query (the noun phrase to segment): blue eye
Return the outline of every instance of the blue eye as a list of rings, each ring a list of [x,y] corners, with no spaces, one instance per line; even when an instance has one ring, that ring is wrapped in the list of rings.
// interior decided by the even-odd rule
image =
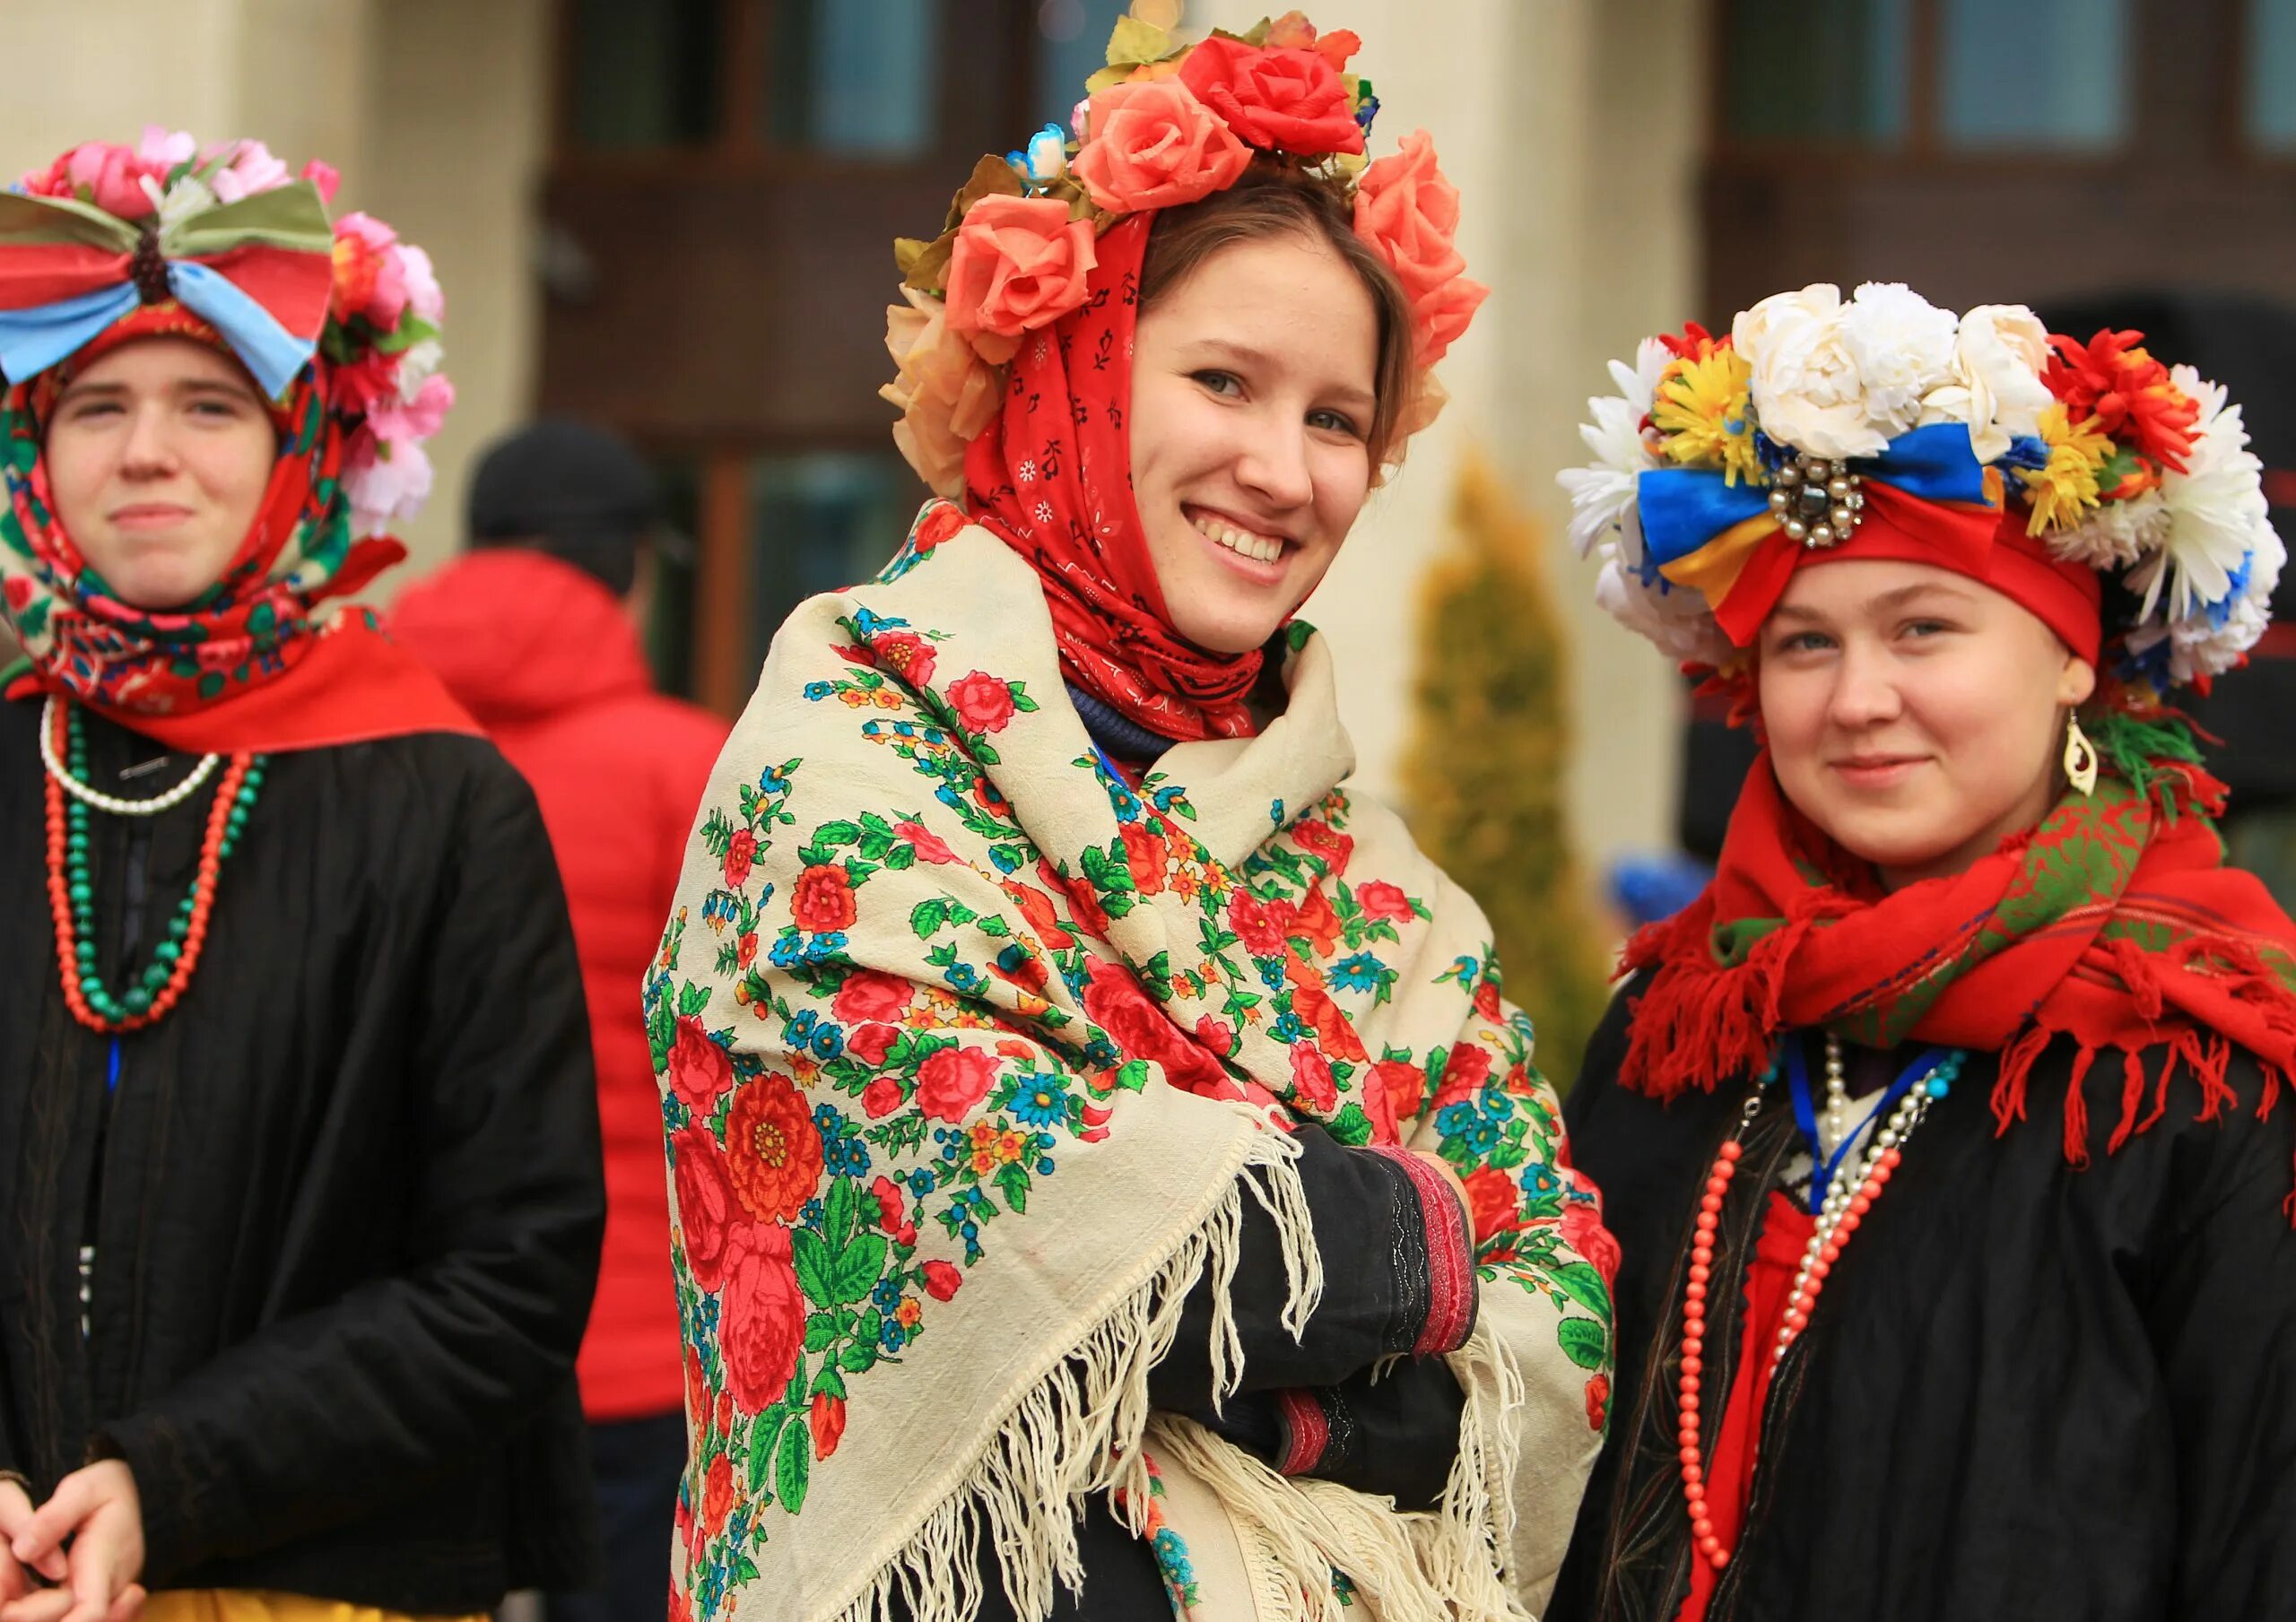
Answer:
[[[1231,373],[1216,370],[1202,370],[1192,374],[1193,378],[1213,393],[1224,395],[1231,392],[1240,393],[1242,382]]]
[[[1330,411],[1319,411],[1310,414],[1309,421],[1311,427],[1344,435],[1350,438],[1361,438],[1361,431],[1352,419],[1341,412]]]

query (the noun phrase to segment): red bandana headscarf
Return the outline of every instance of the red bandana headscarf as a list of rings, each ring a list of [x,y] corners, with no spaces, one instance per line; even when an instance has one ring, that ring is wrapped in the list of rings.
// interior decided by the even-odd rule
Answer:
[[[1133,497],[1127,423],[1141,268],[1153,214],[1147,211],[1127,217],[1099,239],[1085,304],[1046,330],[1026,334],[1012,362],[1004,407],[966,452],[966,506],[970,515],[1031,562],[1041,579],[1068,678],[1150,732],[1178,742],[1248,735],[1254,728],[1246,698],[1260,672],[1262,655],[1213,655],[1186,642],[1172,628]]]

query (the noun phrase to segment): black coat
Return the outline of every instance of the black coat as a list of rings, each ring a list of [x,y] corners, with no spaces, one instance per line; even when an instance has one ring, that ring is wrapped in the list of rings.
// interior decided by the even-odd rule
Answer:
[[[146,1031],[113,1040],[78,1025],[65,1004],[47,902],[37,705],[0,704],[0,1470],[26,1477],[36,1500],[91,1457],[125,1458],[139,1485],[151,1586],[276,1589],[407,1612],[466,1612],[491,1608],[509,1587],[585,1576],[596,1542],[573,1365],[592,1292],[604,1219],[597,1123],[583,998],[561,887],[532,794],[489,742],[434,733],[274,756],[240,845],[223,866],[204,958],[179,1007]],[[90,816],[101,973],[117,987],[127,929],[149,940],[191,884],[212,788],[154,819]],[[119,768],[165,753],[138,735],[89,721],[90,773],[100,788],[140,798],[183,777],[185,759],[124,782]],[[80,1300],[83,1244],[94,1246],[86,1331]]]
[[[1998,1137],[1989,1105],[1995,1058],[1978,1054],[1906,1145],[1902,1165],[1834,1268],[1805,1332],[1778,1374],[1764,1421],[1748,1529],[1714,1599],[1710,1622],[2018,1618],[2020,1622],[2257,1622],[2296,1616],[2296,1242],[2288,1214],[2296,1100],[2257,1122],[2261,1075],[2244,1055],[2230,1073],[2242,1105],[2215,1123],[2196,1123],[2198,1086],[2179,1081],[2161,1121],[2109,1156],[2106,1143],[2121,1113],[2122,1066],[2109,1057],[2088,1078],[2091,1165],[2078,1171],[2065,1159],[2062,1111],[2073,1054],[2060,1045],[2035,1065],[2025,1119]],[[1654,1622],[1673,1618],[1686,1590],[1692,1542],[1682,1496],[1675,1407],[1683,1271],[1703,1181],[1746,1096],[1743,1079],[1663,1106],[1617,1085],[1627,1027],[1622,996],[1595,1037],[1566,1113],[1575,1161],[1597,1182],[1624,1260],[1615,1290],[1619,1357],[1610,1437],[1592,1479],[1549,1616],[1552,1622]],[[1755,1121],[1723,1213],[1709,1300],[1735,1304],[1730,1331],[1707,1336],[1703,1389],[1730,1390],[1749,1236],[1799,1137],[1781,1096]]]

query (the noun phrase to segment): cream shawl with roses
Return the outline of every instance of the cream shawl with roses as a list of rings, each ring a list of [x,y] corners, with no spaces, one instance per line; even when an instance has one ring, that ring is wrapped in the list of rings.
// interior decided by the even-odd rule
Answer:
[[[1570,1179],[1553,1094],[1530,1066],[1530,1023],[1500,1000],[1483,916],[1383,808],[1338,789],[1352,764],[1325,641],[1300,626],[1285,667],[1289,709],[1256,738],[1175,747],[1135,793],[1104,769],[1063,687],[1042,594],[1023,559],[935,508],[876,582],[806,603],[782,629],[705,801],[646,1002],[668,1132],[692,1449],[678,1513],[673,1615],[817,1622],[880,1616],[896,1594],[934,1622],[973,1614],[980,1540],[1024,1617],[1077,1575],[1074,1514],[1087,1493],[1108,1488],[1156,1550],[1178,1608],[1192,1618],[1337,1616],[1334,1569],[1383,1622],[1521,1616],[1544,1600],[1601,1434],[1612,1335],[1595,1196]],[[1147,1408],[1147,1371],[1177,1333],[1179,1301],[1205,1268],[1232,1269],[1244,1199],[1262,1201],[1285,1238],[1294,1323],[1313,1311],[1321,1278],[1282,1114],[1324,1122],[1341,1141],[1439,1150],[1465,1178],[1479,1245],[1480,1322],[1453,1366],[1469,1399],[1459,1457],[1440,1511],[1416,1514],[1332,1484],[1281,1477],[1207,1431]],[[1232,1380],[1242,1354],[1223,1314],[1212,1354]]]

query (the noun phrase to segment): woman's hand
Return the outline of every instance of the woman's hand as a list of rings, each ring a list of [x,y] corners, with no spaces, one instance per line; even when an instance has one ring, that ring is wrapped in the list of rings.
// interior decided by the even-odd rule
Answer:
[[[138,1583],[144,1557],[139,1497],[132,1471],[124,1462],[105,1459],[65,1477],[49,1500],[15,1526],[6,1553],[21,1583],[33,1571],[62,1586],[39,1590],[19,1598],[7,1595],[5,1570],[0,1570],[0,1622],[134,1622],[146,1594]],[[6,1531],[11,1490],[22,1500],[22,1491],[0,1483],[0,1531]]]
[[[27,1492],[17,1481],[0,1479],[0,1609],[35,1592],[32,1570],[16,1560],[9,1545],[30,1526],[35,1509]],[[52,1561],[53,1575],[59,1580],[65,1572],[65,1561],[59,1553]]]
[[[1459,1201],[1463,1212],[1468,1216],[1471,1228],[1473,1208],[1463,1182],[1456,1167],[1438,1153],[1425,1150],[1411,1150],[1414,1155],[1440,1172]]]

